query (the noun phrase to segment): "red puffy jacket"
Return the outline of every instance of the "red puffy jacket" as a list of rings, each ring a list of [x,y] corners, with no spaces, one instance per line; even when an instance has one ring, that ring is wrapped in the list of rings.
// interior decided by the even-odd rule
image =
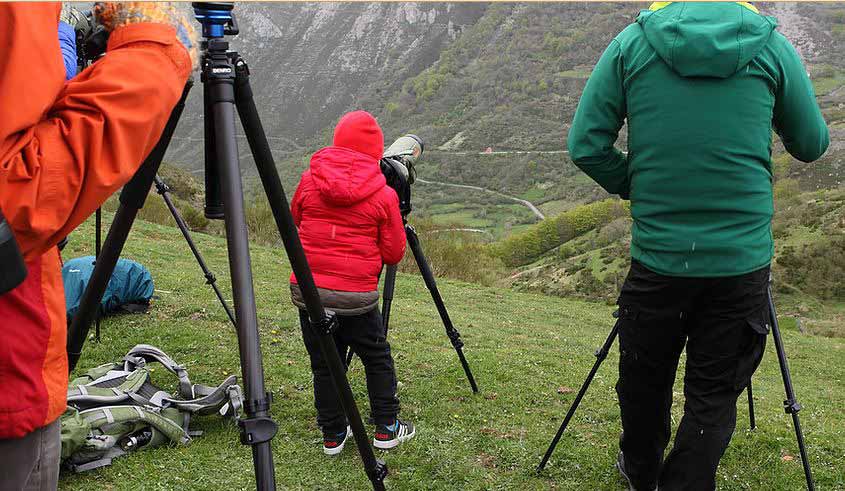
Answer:
[[[383,264],[397,264],[404,255],[406,240],[396,192],[388,186],[378,164],[383,152],[383,135],[374,118],[364,111],[357,111],[344,116],[335,128],[334,145],[315,152],[310,162],[310,169],[305,171],[292,201],[292,213],[300,235],[304,250],[317,286],[326,289],[351,292],[368,292],[377,290],[378,278]],[[296,278],[291,274],[291,282],[296,284]]]

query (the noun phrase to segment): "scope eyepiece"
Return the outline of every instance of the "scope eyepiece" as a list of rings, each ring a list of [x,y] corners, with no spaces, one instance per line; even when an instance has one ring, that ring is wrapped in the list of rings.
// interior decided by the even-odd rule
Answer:
[[[418,142],[420,149],[420,156],[424,151],[424,144],[423,140],[419,137],[413,134],[408,134],[404,136],[406,136],[413,139]]]

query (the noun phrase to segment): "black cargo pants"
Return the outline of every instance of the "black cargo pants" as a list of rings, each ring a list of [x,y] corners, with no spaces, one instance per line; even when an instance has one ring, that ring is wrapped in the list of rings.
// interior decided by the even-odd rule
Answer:
[[[381,316],[378,309],[374,309],[364,314],[352,316],[338,316],[339,326],[337,331],[333,334],[341,359],[345,358],[347,348],[351,348],[361,360],[365,371],[372,416],[375,424],[392,424],[401,408],[396,396],[397,384],[393,358],[386,338]],[[346,428],[347,422],[333,384],[328,367],[318,344],[317,337],[310,325],[307,313],[300,309],[300,320],[304,342],[310,358],[314,381],[315,406],[317,410],[317,423],[325,432],[339,432]]]
[[[736,425],[736,402],[762,359],[769,327],[767,292],[769,267],[739,276],[716,278],[684,278],[659,275],[634,260],[617,302],[620,307],[619,339],[620,351],[619,377],[616,389],[620,405],[623,433],[620,439],[620,449],[624,452],[627,470],[636,489],[652,491],[659,483],[660,491],[710,491],[715,489],[715,475],[720,459],[727,447]],[[670,417],[673,385],[680,355],[685,346],[687,355],[684,382],[684,415],[678,428],[673,448],[664,462],[663,455],[671,436]]]

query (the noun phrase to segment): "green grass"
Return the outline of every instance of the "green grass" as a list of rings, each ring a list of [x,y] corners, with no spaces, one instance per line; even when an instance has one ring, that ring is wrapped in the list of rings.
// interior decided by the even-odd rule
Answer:
[[[778,247],[789,246],[795,247],[806,244],[810,244],[823,239],[827,236],[824,231],[817,228],[813,229],[805,226],[797,226],[790,231],[790,233],[786,239],[781,241],[776,244]]]
[[[579,203],[568,200],[551,200],[553,201],[548,201],[536,206],[547,216],[553,216],[564,212],[579,205]]]
[[[556,74],[560,77],[568,78],[585,79],[589,78],[592,71],[591,69],[573,69],[559,72]]]
[[[826,95],[840,87],[845,85],[845,73],[834,70],[832,73],[826,73],[825,76],[811,79],[817,96],[822,96]]]
[[[439,283],[454,322],[463,335],[467,355],[482,392],[472,395],[420,277],[399,275],[390,334],[399,380],[403,416],[418,424],[418,437],[398,449],[382,455],[392,472],[386,483],[390,490],[535,490],[558,489],[620,490],[624,487],[612,467],[620,426],[614,391],[617,350],[605,362],[543,477],[533,472],[576,391],[593,361],[593,349],[602,343],[612,323],[610,306],[491,288],[444,280]],[[227,373],[239,373],[235,335],[176,229],[140,222],[134,229],[124,255],[146,264],[154,274],[158,296],[149,315],[114,317],[103,322],[103,342],[88,342],[80,364],[81,369],[118,358],[138,342],[159,346],[185,365],[198,383],[219,383]],[[252,254],[267,386],[276,398],[271,411],[280,428],[273,444],[278,489],[292,490],[369,488],[353,444],[335,459],[323,456],[312,404],[311,376],[293,308],[286,295],[289,270],[282,250],[255,246]],[[211,416],[195,420],[205,434],[186,447],[153,449],[122,458],[107,468],[81,475],[62,475],[60,490],[162,489],[254,489],[250,451],[239,443],[236,427]],[[800,413],[819,490],[845,490],[845,340],[801,335],[790,328],[784,334],[796,389],[804,410]],[[803,487],[803,475],[797,454],[790,418],[782,410],[783,389],[772,344],[754,381],[758,430],[748,432],[747,409],[741,398],[736,435],[720,466],[717,483],[720,490],[794,490]],[[229,298],[225,243],[221,238],[197,234],[196,241]],[[72,236],[66,259],[91,252],[92,228],[88,223]],[[362,413],[367,414],[363,369],[357,360],[349,375]],[[673,409],[674,424],[679,420],[683,402],[679,377]]]
[[[478,218],[476,211],[471,207],[466,207],[458,203],[452,203],[443,205],[433,205],[431,208],[431,217],[432,221],[439,225],[447,226],[455,226],[473,228],[491,228],[495,226],[494,221],[486,218]]]
[[[417,216],[429,218],[433,222],[439,226],[446,227],[473,228],[485,230],[494,238],[501,238],[509,235],[536,222],[536,217],[524,206],[505,199],[493,198],[500,201],[491,203],[458,202],[440,203],[421,206],[411,219]]]
[[[545,198],[546,194],[546,190],[534,187],[521,194],[520,198],[533,202],[537,202]]]

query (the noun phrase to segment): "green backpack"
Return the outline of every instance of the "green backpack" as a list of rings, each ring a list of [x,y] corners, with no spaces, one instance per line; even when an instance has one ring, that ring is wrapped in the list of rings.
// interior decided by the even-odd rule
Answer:
[[[122,361],[98,366],[70,382],[67,395],[68,407],[61,419],[62,463],[73,472],[82,472],[111,464],[113,458],[144,448],[149,448],[166,444],[186,444],[201,433],[188,430],[192,416],[216,414],[237,419],[242,403],[242,394],[236,376],[230,376],[219,386],[214,387],[191,383],[186,370],[161,350],[153,346],[141,344],[129,351]],[[179,397],[175,397],[151,383],[149,362],[158,362],[179,379]]]

